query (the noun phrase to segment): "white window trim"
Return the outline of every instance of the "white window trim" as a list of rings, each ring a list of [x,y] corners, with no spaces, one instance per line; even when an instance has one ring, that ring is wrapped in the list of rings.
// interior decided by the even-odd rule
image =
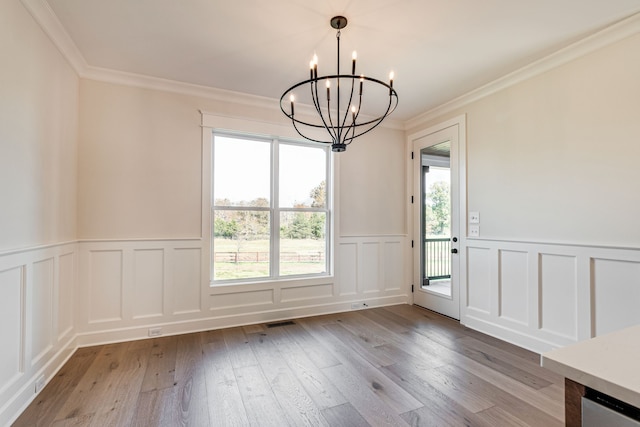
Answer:
[[[339,191],[338,178],[339,156],[330,153],[327,165],[327,188],[330,188],[327,204],[329,218],[327,236],[330,240],[327,246],[328,271],[321,275],[272,277],[253,280],[227,282],[213,281],[211,261],[212,246],[211,229],[211,220],[213,195],[212,180],[212,163],[211,165],[214,132],[243,136],[255,135],[261,138],[275,138],[286,142],[300,140],[299,136],[292,127],[266,122],[261,122],[249,119],[217,115],[200,110],[202,118],[202,178],[201,224],[202,250],[201,275],[203,283],[207,288],[214,287],[249,285],[263,285],[267,283],[284,283],[293,281],[311,285],[319,282],[326,283],[326,279],[333,280],[335,275],[335,256],[339,244],[337,231],[339,226],[338,209]]]

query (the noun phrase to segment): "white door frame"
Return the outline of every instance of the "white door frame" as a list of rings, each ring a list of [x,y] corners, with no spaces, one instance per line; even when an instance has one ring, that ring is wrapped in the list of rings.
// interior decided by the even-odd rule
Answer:
[[[450,128],[457,129],[458,148],[457,152],[458,188],[457,206],[458,224],[458,242],[451,246],[458,248],[458,262],[452,263],[453,274],[457,277],[457,287],[451,291],[456,292],[459,305],[455,318],[464,319],[467,296],[466,256],[467,216],[466,155],[466,115],[460,115],[416,133],[409,135],[407,139],[407,148],[409,153],[413,152],[415,142],[430,135]],[[420,200],[420,186],[416,184],[415,173],[417,162],[421,161],[419,152],[415,152],[407,170],[407,184],[410,194],[416,202],[409,206],[407,218],[410,238],[414,241],[411,272],[414,292],[410,297],[413,304],[415,292],[419,292],[422,281],[421,275],[420,222],[419,206]],[[452,216],[456,213],[452,210]]]

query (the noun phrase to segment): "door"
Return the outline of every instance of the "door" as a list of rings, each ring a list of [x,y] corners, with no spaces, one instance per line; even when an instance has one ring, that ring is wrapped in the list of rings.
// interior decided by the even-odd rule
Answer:
[[[455,124],[436,131],[415,136],[412,142],[414,155],[413,166],[413,216],[414,264],[413,268],[414,282],[414,303],[421,306],[456,319],[460,319],[460,257],[458,252],[460,248],[460,202],[459,125]]]

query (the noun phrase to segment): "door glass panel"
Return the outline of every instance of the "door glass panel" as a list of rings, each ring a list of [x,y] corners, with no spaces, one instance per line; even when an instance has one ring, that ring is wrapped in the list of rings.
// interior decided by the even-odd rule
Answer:
[[[448,162],[446,158],[428,161],[430,157],[421,156],[423,164],[422,169],[422,233],[424,245],[422,263],[423,278],[422,285],[424,289],[448,296],[451,295],[451,202],[450,168],[442,165],[438,166],[432,163],[441,164]]]

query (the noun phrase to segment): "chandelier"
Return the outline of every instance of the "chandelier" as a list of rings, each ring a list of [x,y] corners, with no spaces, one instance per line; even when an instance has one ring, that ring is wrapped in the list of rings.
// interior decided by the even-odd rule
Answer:
[[[282,94],[280,101],[280,109],[291,121],[297,133],[305,139],[331,145],[334,152],[343,152],[354,139],[369,132],[375,128],[390,114],[394,111],[398,103],[398,95],[393,86],[393,70],[389,76],[389,83],[362,75],[356,75],[356,51],[352,56],[351,74],[340,74],[340,30],[347,26],[347,18],[337,15],[330,20],[331,27],[337,30],[337,61],[336,74],[318,76],[318,60],[315,54],[310,63],[310,75],[309,79],[293,85]],[[295,114],[294,103],[299,95],[315,108],[315,118],[309,119]],[[362,102],[365,96],[368,103],[373,97],[378,103],[377,107],[370,108],[360,116],[365,107]],[[327,138],[318,136],[317,129],[325,129],[328,134]],[[322,85],[327,90],[321,90]]]

